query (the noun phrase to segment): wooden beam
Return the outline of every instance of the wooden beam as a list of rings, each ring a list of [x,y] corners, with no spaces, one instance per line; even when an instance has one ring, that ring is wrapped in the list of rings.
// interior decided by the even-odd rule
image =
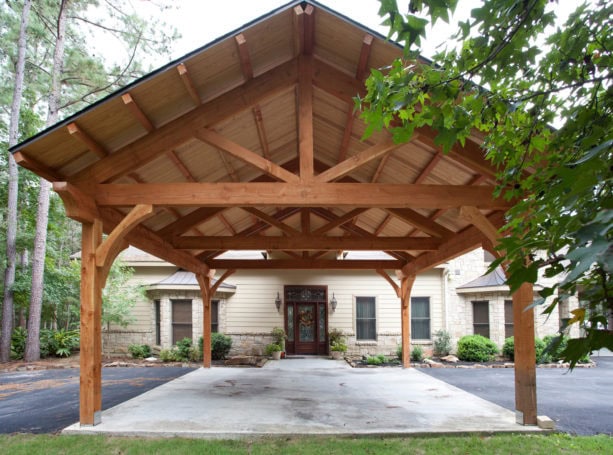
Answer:
[[[364,208],[356,208],[340,216],[336,219],[321,227],[311,233],[315,236],[324,234],[335,228],[340,226],[353,219],[368,210]]]
[[[442,158],[441,152],[437,152],[422,171],[418,177],[417,177],[413,183],[418,184],[423,183],[439,162]]]
[[[101,218],[93,198],[80,190],[75,186],[66,182],[53,182],[53,189],[60,197],[64,204],[66,215],[70,218],[83,223],[93,223],[95,219]]]
[[[535,352],[534,308],[528,308],[533,304],[534,298],[533,287],[532,283],[525,283],[512,295],[513,301],[514,342],[515,382],[515,396],[516,422],[523,425],[537,425],[536,375]]]
[[[422,254],[406,265],[402,269],[402,273],[406,276],[414,275],[425,270],[427,270],[481,246],[483,241],[488,239],[474,226],[471,226],[454,235],[442,243],[437,251]],[[495,224],[504,220],[504,214],[497,212],[490,215],[488,219]]]
[[[303,54],[304,44],[304,12],[303,7],[299,5],[294,7],[293,12],[294,12],[293,16],[294,46],[294,55],[297,56]]]
[[[314,50],[315,41],[315,29],[314,31],[315,24],[314,13],[315,9],[314,9],[313,5],[307,4],[304,10],[304,42],[302,48],[303,54],[308,55],[312,55]]]
[[[241,69],[244,76],[247,80],[253,78],[253,68],[251,62],[249,51],[247,44],[247,40],[242,33],[235,36],[235,41],[237,45],[238,53],[240,61]]]
[[[213,296],[222,283],[230,276],[236,272],[236,270],[232,269],[230,269],[225,271],[219,279],[215,280],[215,284],[211,286],[211,296]]]
[[[434,251],[441,245],[441,241],[430,237],[381,237],[377,238],[299,235],[294,237],[278,236],[252,236],[248,237],[226,236],[189,236],[175,237],[172,242],[173,246],[178,249],[205,250],[221,249],[226,250],[277,250],[300,251],[337,250],[362,250],[366,251],[393,250],[410,250]]]
[[[241,260],[219,259],[208,260],[207,263],[211,268],[230,269],[281,270],[291,269],[304,270],[363,270],[386,269],[391,270],[401,268],[404,262],[396,260],[340,260],[310,259],[287,259],[265,260]]]
[[[302,208],[301,211],[301,233],[304,235],[309,234],[311,230],[310,213],[310,209],[306,208]]]
[[[237,232],[236,231],[230,222],[224,217],[222,213],[218,213],[217,216],[217,217],[231,234],[235,236]]]
[[[253,109],[253,113],[255,121],[259,139],[262,150],[262,154],[267,160],[271,159],[268,140],[267,137],[262,114],[260,107],[256,105]]]
[[[195,132],[195,136],[199,139],[224,151],[230,154],[236,158],[250,165],[272,177],[286,182],[297,183],[301,180],[299,177],[276,164],[266,159],[252,151],[234,142],[213,130],[207,128],[203,128]]]
[[[17,164],[27,169],[51,182],[67,180],[62,174],[32,158],[25,151],[21,150],[13,153],[13,158]]]
[[[315,177],[315,181],[322,183],[334,181],[346,175],[365,164],[379,157],[388,153],[401,145],[402,144],[395,144],[390,137],[382,142],[374,145],[354,155]]]
[[[453,232],[426,217],[411,209],[392,209],[387,209],[387,212],[400,219],[410,224],[426,234],[441,238],[450,237],[453,233]]]
[[[371,183],[375,183],[377,182],[391,155],[391,153],[387,153],[382,157],[376,170],[371,179]]]
[[[202,313],[203,353],[203,368],[210,368],[211,366],[211,300],[213,293],[211,289],[211,280],[208,274],[196,274],[196,278],[201,291],[203,309]]]
[[[392,219],[392,216],[388,214],[385,218],[377,227],[374,233],[376,236],[380,235],[383,230]]]
[[[314,68],[313,77],[313,85],[320,89],[352,106],[354,103],[353,99],[357,95],[365,96],[366,92],[363,82],[358,80],[315,56],[313,63]]]
[[[242,207],[243,210],[255,216],[266,223],[279,229],[283,232],[291,236],[295,236],[300,235],[300,232],[284,223],[276,218],[265,213],[257,209],[250,207]]]
[[[184,63],[180,63],[177,67],[177,71],[186,90],[192,100],[197,107],[201,104],[201,99],[190,75]]]
[[[155,214],[152,205],[140,204],[135,206],[96,249],[96,267],[103,267],[110,266],[109,262],[114,260],[125,236],[136,226]]]
[[[381,269],[376,269],[376,273],[383,277],[392,287],[399,298],[401,297],[401,287],[390,277],[386,271]]]
[[[225,152],[221,151],[219,151],[219,155],[222,162],[230,178],[233,182],[237,182],[240,181],[238,175],[232,165],[229,161],[229,158]]]
[[[77,139],[87,147],[91,151],[96,154],[100,158],[105,158],[109,153],[88,134],[83,130],[74,122],[67,125],[67,130],[69,134]]]
[[[131,114],[148,132],[152,132],[156,128],[147,116],[142,110],[138,104],[133,98],[130,93],[126,93],[121,96],[123,103],[128,109]]]
[[[95,184],[93,190],[97,204],[103,206],[128,206],[142,203],[160,206],[216,206],[233,207],[238,206],[311,207],[422,208],[454,208],[469,204],[484,209],[508,209],[513,205],[513,201],[507,201],[502,197],[494,199],[493,194],[494,188],[487,186],[391,184],[346,183],[306,184],[288,183],[159,183],[137,184]]]
[[[195,178],[179,158],[174,150],[169,150],[166,154],[167,156],[172,162],[178,170],[182,173],[186,180],[192,182],[196,182]]]
[[[371,34],[367,34],[363,36],[362,44],[358,65],[356,71],[356,79],[360,81],[364,79],[367,74],[368,66],[368,62],[374,38]]]
[[[314,154],[313,149],[314,145],[313,128],[313,58],[310,56],[299,56],[298,83],[298,122],[300,177],[301,181],[305,182],[309,182],[313,179],[314,173],[314,167],[313,160]]]
[[[92,426],[100,423],[101,411],[101,324],[102,288],[99,271],[95,263],[95,252],[102,239],[101,223],[97,219],[94,223],[82,223],[81,274],[80,297],[80,368],[79,421],[82,426]]]
[[[79,172],[70,179],[73,183],[107,182],[132,172],[150,162],[167,151],[192,140],[194,131],[204,126],[211,126],[251,108],[255,105],[293,88],[297,80],[297,67],[295,61],[289,61],[217,97],[158,128],[149,134],[114,152],[107,157]]]
[[[401,306],[401,313],[402,363],[403,368],[410,368],[411,339],[411,304],[410,299],[412,288],[416,278],[415,274],[401,278],[400,294]]]
[[[354,120],[356,115],[353,110],[353,106],[351,104],[347,113],[344,130],[343,131],[343,136],[339,150],[339,153],[337,161],[339,163],[343,162],[346,159],[347,153],[350,143]]]
[[[203,207],[193,211],[186,215],[160,229],[155,233],[161,238],[165,238],[180,235],[188,231],[188,230],[213,218],[226,209],[225,207]]]
[[[208,273],[209,268],[205,264],[184,251],[175,250],[170,243],[162,239],[155,233],[141,225],[133,227],[125,236],[126,241],[138,248],[193,273]],[[101,209],[100,211],[104,224],[104,228],[105,232],[110,232],[123,221],[124,215],[116,210],[112,209]]]
[[[460,208],[460,217],[464,219],[481,231],[490,242],[493,248],[497,249],[501,235],[497,227],[493,225],[491,221],[478,209],[472,206],[464,206]]]

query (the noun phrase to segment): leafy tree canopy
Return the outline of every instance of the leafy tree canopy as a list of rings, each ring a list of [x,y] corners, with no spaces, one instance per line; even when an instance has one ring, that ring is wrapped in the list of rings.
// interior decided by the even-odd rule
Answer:
[[[439,132],[435,142],[446,152],[458,142],[461,146],[474,131],[485,133],[484,154],[499,170],[497,191],[520,201],[509,211],[499,252],[503,256],[491,266],[508,263],[508,282],[513,292],[524,282],[535,283],[540,273],[557,279],[557,284],[542,290],[538,304],[549,302],[544,311],[550,314],[562,300],[578,293],[584,305],[574,312],[569,324],[579,324],[585,329],[583,337],[570,342],[564,353],[572,366],[586,353],[602,347],[613,349],[613,333],[610,327],[613,309],[613,289],[611,279],[613,260],[611,239],[613,212],[612,182],[613,120],[613,3],[603,0],[578,5],[563,25],[556,25],[557,0],[483,0],[466,21],[460,22],[448,48],[435,55],[430,65],[419,58],[420,45],[427,36],[428,25],[441,20],[448,21],[459,2],[455,0],[410,0],[407,14],[400,11],[395,0],[381,0],[380,14],[390,28],[390,36],[405,44],[404,58],[396,60],[386,71],[373,71],[367,82],[367,95],[355,102],[368,126],[367,132],[388,128],[397,142],[408,141],[416,127],[429,125]]]

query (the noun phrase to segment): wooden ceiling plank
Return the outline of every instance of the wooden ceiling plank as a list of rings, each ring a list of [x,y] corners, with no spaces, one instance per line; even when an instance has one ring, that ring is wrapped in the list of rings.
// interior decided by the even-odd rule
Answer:
[[[380,235],[387,225],[392,219],[393,217],[389,214],[387,214],[387,215],[383,221],[379,224],[375,230],[374,235],[378,236],[379,235]]]
[[[241,260],[219,259],[208,260],[209,267],[217,269],[247,269],[270,270],[285,270],[289,269],[306,270],[369,270],[384,269],[393,270],[401,268],[404,264],[404,261],[394,260],[336,260],[314,259],[298,259],[256,260]]]
[[[223,151],[219,151],[220,160],[221,160],[230,178],[233,182],[237,182],[240,180],[236,171],[232,165],[229,161],[227,156],[226,155]]]
[[[297,183],[301,180],[299,177],[271,161],[264,158],[260,155],[234,142],[213,130],[208,128],[203,128],[193,133],[200,140],[216,147],[230,154],[236,158],[252,166],[270,176],[283,181]]]
[[[177,71],[186,90],[192,100],[196,106],[199,106],[202,102],[194,83],[189,73],[187,68],[184,63],[180,63],[177,67]]]
[[[314,14],[315,10],[313,5],[308,4],[304,9],[304,34],[303,55],[312,55],[314,51],[315,43],[315,21]]]
[[[371,183],[375,183],[377,182],[387,163],[391,155],[391,153],[386,153],[382,158],[371,180]]]
[[[314,157],[313,114],[313,87],[312,83],[313,73],[313,60],[312,56],[299,56],[298,83],[298,124],[299,146],[300,176],[301,181],[306,182],[312,181],[314,174],[314,166],[313,161]]]
[[[27,169],[51,182],[60,182],[66,180],[65,176],[51,168],[50,168],[31,157],[24,151],[20,150],[13,154],[13,158],[18,165]]]
[[[145,136],[136,140],[74,175],[69,178],[74,183],[87,185],[91,182],[105,182],[114,180],[150,162],[165,152],[191,140],[194,130],[202,127],[203,123],[207,126],[211,126],[237,114],[281,93],[293,88],[297,80],[297,66],[295,61],[290,61],[257,77],[234,89],[227,92],[171,121]]]
[[[64,204],[66,215],[72,219],[82,223],[93,223],[95,219],[100,219],[100,214],[93,198],[79,190],[77,187],[66,182],[53,181],[53,189],[60,197]]]
[[[362,45],[356,71],[356,80],[362,81],[365,77],[367,73],[368,67],[368,62],[370,55],[374,38],[371,34],[365,34],[362,41]]]
[[[351,136],[355,117],[355,113],[351,104],[348,111],[343,132],[343,138],[342,138],[338,156],[337,163],[341,163],[346,159],[347,153],[350,143]]]
[[[306,234],[310,233],[311,229],[310,214],[310,209],[306,208],[302,208],[301,211],[301,231],[303,235]]]
[[[308,207],[423,208],[427,209],[440,208],[456,208],[469,204],[482,209],[504,210],[512,207],[514,201],[508,201],[503,197],[493,198],[493,186],[392,184],[348,183],[307,184],[258,182],[254,183],[208,183],[201,183],[103,184],[93,185],[92,192],[98,204],[104,206],[122,206],[149,203],[161,206],[216,206],[235,207],[239,206]]]
[[[166,154],[176,167],[183,175],[188,181],[193,182],[197,181],[195,178],[183,163],[180,159],[177,154],[174,150],[169,150]]]
[[[74,137],[82,143],[91,151],[96,154],[99,158],[103,158],[107,156],[108,152],[86,132],[82,128],[81,129],[75,121],[67,125],[67,130],[72,137]]]
[[[316,236],[324,234],[329,231],[346,223],[347,222],[352,220],[369,209],[363,208],[357,208],[348,212],[325,225],[319,228],[311,233]]]
[[[292,21],[293,19],[294,41],[294,55],[297,56],[303,54],[304,44],[304,12],[303,7],[299,5],[294,7]]]
[[[226,218],[222,213],[217,213],[217,217],[231,234],[234,235],[238,234],[237,233],[237,232],[232,225]]]
[[[152,132],[156,128],[138,104],[133,98],[130,93],[124,93],[121,98],[124,104],[127,108],[130,113],[148,132]]]
[[[402,144],[395,144],[391,138],[387,138],[382,142],[374,145],[354,155],[324,172],[321,173],[315,177],[315,181],[321,183],[334,181],[350,173],[361,166],[379,157],[388,153]]]
[[[253,113],[255,121],[261,148],[262,148],[262,153],[264,157],[269,160],[271,159],[268,141],[264,124],[263,117],[260,106],[256,105],[253,109]]]
[[[172,241],[173,246],[178,249],[194,249],[255,250],[314,251],[323,250],[350,250],[379,251],[383,250],[398,251],[410,250],[427,251],[436,250],[442,242],[438,239],[427,237],[362,237],[316,236],[305,234],[290,237],[284,236],[251,236],[247,237],[231,236],[185,236],[175,237]]]
[[[254,74],[248,47],[246,39],[242,33],[235,36],[235,41],[237,45],[238,53],[240,61],[241,69],[244,76],[246,80],[252,79]]]
[[[266,223],[279,229],[283,232],[291,236],[295,236],[300,235],[300,232],[280,221],[276,218],[265,213],[255,208],[249,207],[242,207],[243,210],[255,216]]]
[[[410,224],[419,230],[429,235],[441,238],[445,238],[453,235],[453,232],[449,230],[430,219],[411,209],[397,209],[389,208],[387,212],[400,219]]]
[[[202,207],[197,209],[182,217],[176,221],[169,224],[155,233],[162,238],[170,237],[183,234],[193,227],[205,222],[216,216],[219,213],[223,212],[227,207]]]

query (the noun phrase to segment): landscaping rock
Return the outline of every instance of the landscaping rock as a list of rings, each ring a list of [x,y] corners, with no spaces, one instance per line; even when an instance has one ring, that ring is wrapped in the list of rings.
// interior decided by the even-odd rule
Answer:
[[[241,365],[245,365],[254,366],[257,364],[257,358],[253,356],[234,356],[225,360],[224,364],[227,366]]]
[[[449,355],[442,357],[441,356],[441,360],[452,363],[457,363],[459,360],[457,356],[449,354],[451,355]]]
[[[145,361],[150,362],[160,362],[160,359],[156,357],[152,357],[154,356],[150,357],[149,357],[145,359]]]

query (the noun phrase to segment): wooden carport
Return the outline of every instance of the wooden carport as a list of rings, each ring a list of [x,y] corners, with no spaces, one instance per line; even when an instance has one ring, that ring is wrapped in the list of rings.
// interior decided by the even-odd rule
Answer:
[[[101,294],[111,263],[128,243],[196,274],[204,301],[204,367],[210,367],[210,298],[215,290],[210,283],[215,270],[224,270],[216,285],[240,268],[297,269],[371,269],[392,284],[401,302],[403,365],[409,367],[410,339],[409,304],[412,285],[417,274],[480,246],[492,251],[510,202],[492,197],[496,170],[484,159],[478,135],[444,155],[434,142],[437,132],[426,127],[418,128],[410,143],[396,145],[385,131],[361,142],[365,127],[354,111],[352,97],[365,91],[363,82],[371,68],[384,67],[403,52],[397,45],[313,2],[293,2],[152,73],[12,149],[18,163],[50,181],[63,200],[68,216],[82,223],[80,421],[83,426],[97,423],[101,408]],[[523,311],[533,300],[532,286],[526,285],[513,295],[516,343],[515,390],[519,424],[536,424],[536,412],[533,310]],[[338,259],[340,250],[384,250],[395,259],[387,261]],[[270,251],[269,259],[245,261],[217,259],[224,250],[253,249]]]

